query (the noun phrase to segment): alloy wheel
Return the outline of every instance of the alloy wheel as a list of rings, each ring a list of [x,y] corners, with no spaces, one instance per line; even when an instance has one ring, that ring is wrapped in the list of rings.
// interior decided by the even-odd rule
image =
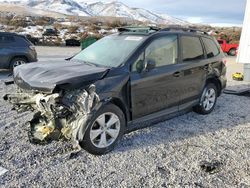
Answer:
[[[98,148],[105,148],[113,144],[118,137],[120,132],[121,124],[120,120],[116,114],[109,112],[105,113],[104,113],[97,118],[92,125],[90,131],[90,139],[93,145]]]
[[[210,88],[206,90],[204,95],[203,106],[206,111],[208,111],[212,109],[215,103],[216,99],[216,91],[212,88]]]
[[[17,67],[18,66],[26,63],[26,62],[22,60],[18,60],[13,63],[13,68]]]

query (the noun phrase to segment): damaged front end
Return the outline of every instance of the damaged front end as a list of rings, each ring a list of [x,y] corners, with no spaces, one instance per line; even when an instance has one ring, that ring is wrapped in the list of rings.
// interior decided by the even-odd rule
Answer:
[[[20,89],[16,94],[6,94],[3,99],[13,104],[13,109],[19,112],[30,111],[36,112],[32,120],[28,122],[30,126],[29,138],[31,142],[36,143],[42,144],[55,139],[64,138],[68,139],[73,141],[73,146],[78,146],[78,143],[83,140],[84,135],[86,128],[87,121],[92,109],[99,103],[99,98],[95,91],[95,85],[92,84],[88,87],[84,89],[79,89],[68,91],[63,91],[56,93],[49,94],[41,93],[26,92]]]

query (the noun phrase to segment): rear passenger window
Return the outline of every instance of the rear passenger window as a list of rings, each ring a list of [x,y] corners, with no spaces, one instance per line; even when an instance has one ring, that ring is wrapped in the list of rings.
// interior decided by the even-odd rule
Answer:
[[[200,39],[197,37],[186,36],[182,36],[181,38],[182,48],[182,55],[184,63],[185,61],[189,61],[196,60],[204,59],[204,55],[202,45]]]
[[[10,36],[0,36],[0,43],[6,43],[15,42],[15,41],[14,37]]]
[[[202,39],[204,43],[206,50],[207,54],[207,58],[211,58],[217,56],[220,52],[216,44],[213,40],[206,38],[203,37]]]

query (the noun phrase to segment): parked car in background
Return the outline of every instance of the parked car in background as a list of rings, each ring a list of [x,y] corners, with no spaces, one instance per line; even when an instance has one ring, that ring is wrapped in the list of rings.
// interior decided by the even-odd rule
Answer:
[[[8,94],[3,98],[13,103],[17,111],[35,110],[36,114],[30,122],[31,130],[30,139],[42,143],[56,133],[72,140],[91,153],[98,155],[111,151],[123,134],[178,115],[193,109],[197,113],[205,115],[212,112],[216,104],[217,99],[221,94],[226,85],[226,67],[224,63],[224,55],[216,40],[207,33],[185,28],[168,28],[164,29],[154,28],[119,28],[119,33],[102,38],[67,61],[54,63],[39,63],[16,67],[14,71],[14,81],[21,90],[19,94]]]
[[[237,49],[239,45],[240,44],[233,44],[229,43],[225,40],[219,40],[221,39],[217,40],[221,47],[224,53],[227,53],[228,55],[235,56],[236,54]]]
[[[0,32],[0,69],[12,69],[17,66],[23,64],[25,64],[31,62],[36,62],[37,60],[37,53],[33,44],[24,36],[13,33],[4,32]]]
[[[48,28],[47,30],[46,28],[43,34],[43,36],[58,36],[58,33],[56,29]]]
[[[32,36],[28,34],[29,35],[25,35],[25,36],[32,44],[37,45],[39,42],[39,38],[35,37],[32,37]]]
[[[65,40],[65,42],[66,46],[80,46],[80,41],[75,39],[69,39]]]

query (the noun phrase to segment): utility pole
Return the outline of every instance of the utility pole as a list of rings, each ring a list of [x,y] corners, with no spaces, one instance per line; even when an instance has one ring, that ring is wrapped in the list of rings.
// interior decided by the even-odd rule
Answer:
[[[241,36],[239,48],[237,58],[237,62],[240,63],[244,64],[244,81],[250,82],[250,0],[246,0],[246,6],[244,19]]]

